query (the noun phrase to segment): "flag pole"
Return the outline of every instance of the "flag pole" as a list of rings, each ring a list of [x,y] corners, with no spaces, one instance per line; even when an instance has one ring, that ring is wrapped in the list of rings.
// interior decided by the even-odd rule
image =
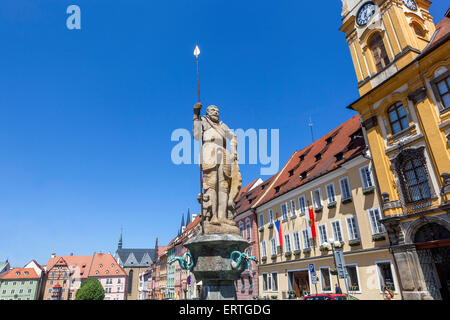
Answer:
[[[201,206],[200,221],[202,230],[202,234],[204,234],[204,222],[203,201],[203,188],[202,167],[202,154],[201,150],[203,143],[203,133],[202,131],[202,136],[200,144],[199,160],[200,176],[200,202]],[[200,50],[198,46],[198,44],[194,50],[194,54],[196,58],[197,79],[198,95],[198,102],[199,104],[201,100],[200,97],[200,92],[199,71],[199,58]]]

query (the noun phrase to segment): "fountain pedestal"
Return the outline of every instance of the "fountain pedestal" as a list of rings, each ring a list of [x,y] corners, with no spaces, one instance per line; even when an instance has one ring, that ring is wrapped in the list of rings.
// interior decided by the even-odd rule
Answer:
[[[202,281],[202,287],[201,300],[237,300],[235,285],[235,281],[239,279],[241,274],[244,270],[243,266],[235,270],[231,266],[231,252],[236,251],[244,252],[244,250],[250,246],[249,242],[243,239],[240,235],[232,234],[205,234],[193,238],[187,241],[184,245],[189,250],[193,257],[195,265],[192,271],[195,275],[196,281]]]

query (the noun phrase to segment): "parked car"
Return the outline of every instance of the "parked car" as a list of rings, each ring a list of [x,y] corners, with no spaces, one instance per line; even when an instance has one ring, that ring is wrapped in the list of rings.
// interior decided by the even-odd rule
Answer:
[[[309,300],[307,301],[318,300],[360,300],[355,297],[350,295],[350,296],[345,295],[347,294],[319,294],[317,295],[311,295],[305,296],[303,300]]]

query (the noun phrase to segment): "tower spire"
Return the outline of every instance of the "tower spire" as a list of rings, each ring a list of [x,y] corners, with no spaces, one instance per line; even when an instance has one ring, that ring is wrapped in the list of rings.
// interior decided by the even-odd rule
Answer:
[[[118,249],[122,249],[123,240],[122,237],[122,227],[121,229],[120,238],[118,244]]]
[[[188,207],[187,219],[186,224],[186,228],[191,222],[191,217],[189,208]]]

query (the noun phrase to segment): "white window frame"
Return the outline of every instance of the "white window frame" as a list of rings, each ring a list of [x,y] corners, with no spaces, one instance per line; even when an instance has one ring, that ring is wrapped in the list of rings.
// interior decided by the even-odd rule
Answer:
[[[267,272],[263,272],[262,275],[262,288],[263,292],[267,292],[271,291],[271,274]],[[266,275],[267,280],[267,284],[265,290],[264,287],[264,275]]]
[[[246,218],[245,223],[245,228],[247,239],[250,239],[251,237],[251,220],[248,218]]]
[[[325,223],[321,224],[318,225],[319,237],[319,244],[322,245],[324,244],[322,243],[328,242],[328,234],[327,227]],[[321,241],[323,240],[322,237],[323,236],[321,231],[321,227],[324,227],[326,235],[326,237],[325,241]]]
[[[390,265],[391,271],[393,278],[395,289],[394,293],[397,294],[398,294],[398,285],[396,277],[396,274],[394,273],[395,269],[391,260],[382,260],[380,261],[375,261],[375,265],[377,273],[379,285],[379,292],[382,293],[383,293],[382,287],[383,287],[381,280],[381,274],[379,269],[378,264],[387,263],[391,264]]]
[[[289,207],[287,201],[286,203],[282,203],[280,206],[282,221],[287,221],[288,219],[288,213]],[[285,210],[282,209],[285,208]]]
[[[372,235],[384,234],[386,231],[382,223],[379,222],[379,220],[383,218],[381,214],[381,211],[379,207],[375,207],[367,210],[369,220],[372,233]],[[372,225],[374,224],[373,223],[371,216],[371,212],[375,212],[373,211],[377,211],[380,219],[376,220],[377,226]]]
[[[298,196],[299,206],[299,215],[302,216],[306,214],[306,199],[304,195],[303,195],[299,197]],[[300,199],[304,200],[303,201],[303,207],[302,205],[302,201]]]
[[[284,244],[285,252],[285,253],[289,253],[293,251],[292,250],[290,238],[290,234],[286,233],[284,236],[285,246]]]
[[[263,240],[261,243],[261,247],[262,245],[261,249],[262,257],[268,258],[267,257],[267,253],[266,240]]]
[[[268,209],[268,219],[269,225],[273,225],[274,223],[273,215],[273,211],[272,209]]]
[[[320,280],[321,284],[321,289],[322,293],[333,293],[333,288],[332,284],[333,284],[332,280],[331,271],[331,267],[329,266],[323,266],[319,267]],[[328,291],[326,291],[322,288],[324,288],[324,283],[322,275],[322,269],[328,269],[328,273],[330,282],[330,290]]]
[[[296,200],[294,199],[290,200],[289,202],[290,218],[295,218],[297,215]]]
[[[345,242],[345,238],[344,237],[342,225],[340,220],[338,219],[331,221],[330,222],[332,230],[333,238],[336,241]],[[339,229],[340,233],[342,239],[338,239],[337,235],[335,231],[334,225],[332,225],[336,223],[339,225]]]
[[[326,185],[325,190],[326,188],[327,200],[328,204],[333,204],[337,202],[336,199],[336,190],[334,184],[335,183],[330,183]],[[335,199],[329,199],[331,198],[330,196],[329,189],[328,189],[331,185],[333,192],[333,198]]]
[[[371,167],[370,165],[365,165],[359,169],[363,190],[366,190],[375,187]],[[363,171],[367,169],[369,176],[372,185],[367,185],[367,179],[366,172]]]
[[[242,238],[243,237],[244,239],[244,233],[245,231],[244,224],[241,220],[239,223],[240,234]]]
[[[271,256],[276,256],[278,254],[277,251],[277,242],[275,238],[271,238],[270,240],[271,250]]]
[[[322,197],[321,188],[314,189],[316,190],[311,191],[312,201],[313,199],[313,204],[315,209],[322,209],[323,207],[323,201]],[[315,194],[318,190],[319,196],[319,201],[320,203],[318,207],[317,205],[315,195]]]
[[[278,272],[276,271],[272,271],[271,274],[272,286],[271,291],[274,292],[278,292],[279,290],[279,281]],[[277,290],[274,290],[274,284],[273,275],[276,274],[277,284]]]
[[[307,229],[302,229],[302,237],[303,249],[311,249],[311,242],[308,236],[308,234]]]
[[[358,220],[356,215],[351,215],[353,216],[346,217],[346,224],[348,236],[349,241],[360,240],[360,232],[358,224]],[[352,237],[353,231],[349,226],[349,220],[351,219],[355,220],[354,221],[357,234],[357,237],[355,238]]]
[[[362,293],[361,282],[361,281],[359,273],[359,268],[357,263],[348,263],[350,264],[346,264],[345,267],[350,267],[355,266],[357,279],[358,281],[358,286],[359,290],[357,291],[352,291],[350,290],[351,286],[351,284],[349,281],[349,293]],[[345,271],[348,273],[347,268]]]
[[[344,177],[339,180],[339,183],[341,191],[341,200],[343,201],[347,200],[352,199],[352,191],[350,183],[348,177]],[[343,181],[347,181],[349,196],[350,197],[344,197],[345,194],[344,189],[342,183]]]
[[[300,251],[301,249],[301,239],[299,231],[295,231],[293,234],[294,249],[294,253],[296,251]],[[296,236],[294,235],[297,235],[297,242],[296,240]]]
[[[265,224],[264,219],[264,215],[262,212],[259,216],[259,226],[260,230],[263,229]]]

